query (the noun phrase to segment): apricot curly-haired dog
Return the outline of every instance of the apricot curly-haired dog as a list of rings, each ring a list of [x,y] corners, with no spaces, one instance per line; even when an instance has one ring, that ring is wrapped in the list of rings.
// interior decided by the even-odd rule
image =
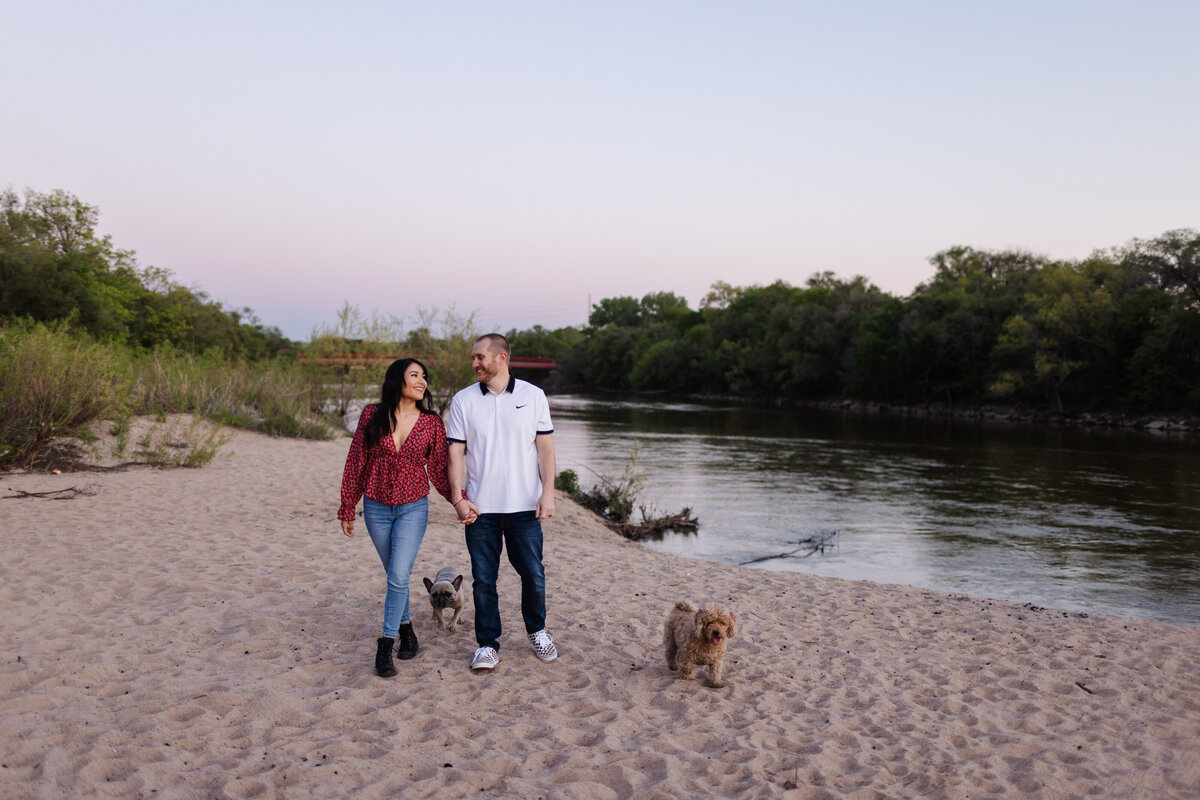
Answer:
[[[693,665],[709,665],[708,685],[715,688],[724,687],[723,664],[728,640],[735,635],[736,615],[722,606],[715,604],[710,604],[698,609],[688,601],[680,601],[671,610],[664,624],[664,642],[667,666],[671,670],[678,670],[682,678],[690,678]]]

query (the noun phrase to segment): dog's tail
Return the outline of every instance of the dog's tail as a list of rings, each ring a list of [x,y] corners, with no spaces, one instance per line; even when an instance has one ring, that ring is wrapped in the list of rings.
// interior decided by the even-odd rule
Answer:
[[[691,602],[684,600],[676,603],[675,608],[677,610],[688,613],[693,613],[698,610]]]

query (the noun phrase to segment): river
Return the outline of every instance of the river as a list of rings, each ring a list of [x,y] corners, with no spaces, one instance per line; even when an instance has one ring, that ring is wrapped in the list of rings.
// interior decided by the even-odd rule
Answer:
[[[701,523],[697,534],[670,534],[644,544],[651,550],[728,563],[740,563],[791,552],[752,564],[757,568],[915,586],[1074,611],[1147,618],[1179,624],[1200,625],[1200,443],[1196,439],[1137,431],[1104,431],[976,424],[939,419],[854,415],[838,412],[559,395],[550,396],[559,469],[574,469],[586,488],[601,474],[621,475],[629,464],[645,477],[641,498],[660,514],[691,508]],[[815,539],[829,543],[816,551],[801,542]]]

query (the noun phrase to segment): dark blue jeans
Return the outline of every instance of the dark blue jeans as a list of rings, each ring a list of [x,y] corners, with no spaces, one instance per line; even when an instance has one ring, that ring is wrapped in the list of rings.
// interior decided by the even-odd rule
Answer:
[[[545,599],[545,575],[542,562],[543,540],[542,530],[534,511],[504,514],[496,513],[482,514],[465,529],[466,542],[471,561],[476,638],[479,645],[499,649],[499,640],[502,632],[496,584],[502,549],[507,549],[508,559],[520,577],[522,588],[521,606],[526,633],[535,633],[545,627],[546,608]]]

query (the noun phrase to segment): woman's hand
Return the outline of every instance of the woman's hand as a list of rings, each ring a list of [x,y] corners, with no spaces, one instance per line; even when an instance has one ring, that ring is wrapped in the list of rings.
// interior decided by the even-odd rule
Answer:
[[[461,500],[455,507],[459,522],[464,525],[474,523],[478,516],[478,510],[471,500]]]
[[[344,520],[340,521],[342,533],[349,538],[353,538],[354,534],[354,520]]]

